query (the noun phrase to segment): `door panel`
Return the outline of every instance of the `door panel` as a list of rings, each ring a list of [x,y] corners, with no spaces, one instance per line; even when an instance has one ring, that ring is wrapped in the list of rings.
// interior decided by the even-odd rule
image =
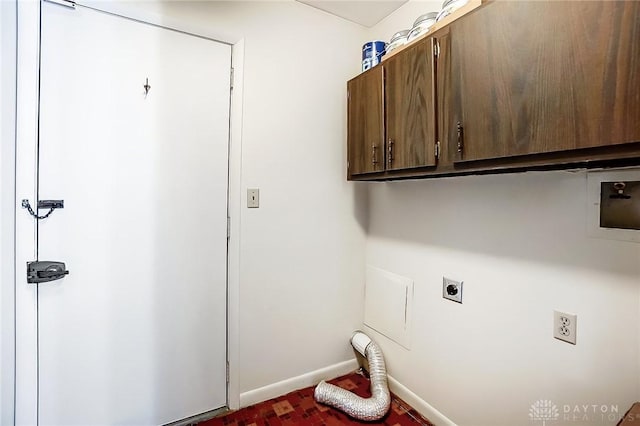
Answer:
[[[383,83],[382,66],[378,66],[349,81],[348,86],[349,97],[348,104],[348,152],[349,166],[348,171],[349,175],[353,175],[383,171],[385,167],[385,160],[383,96]]]
[[[62,280],[39,285],[39,398],[40,424],[116,424],[155,425],[170,422],[226,405],[226,240],[230,46],[77,7],[77,11],[43,3],[39,195],[41,199],[63,198],[66,206],[39,224],[39,260],[64,260],[71,274]],[[151,89],[145,97],[144,85],[147,79]]]
[[[640,42],[640,2],[554,2],[552,6],[544,2],[527,1],[523,2],[494,2],[456,22],[451,25],[451,53],[452,83],[454,91],[450,129],[454,129],[458,120],[464,127],[464,150],[461,160],[477,160],[629,143],[640,141],[640,128],[637,123],[640,112]]]
[[[385,70],[385,93],[387,121],[387,145],[392,144],[387,153],[387,170],[413,168],[437,165],[434,151],[436,139],[435,82],[435,72],[433,52],[433,38],[427,38],[393,56],[383,63]]]

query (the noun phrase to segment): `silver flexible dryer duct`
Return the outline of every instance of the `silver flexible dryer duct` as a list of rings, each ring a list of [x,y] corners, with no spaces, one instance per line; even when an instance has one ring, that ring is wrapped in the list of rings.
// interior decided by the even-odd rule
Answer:
[[[351,343],[362,355],[366,356],[369,365],[372,397],[365,399],[351,392],[331,384],[321,381],[315,389],[314,398],[318,402],[332,406],[359,420],[372,421],[380,419],[388,412],[391,400],[387,382],[386,368],[382,352],[377,344],[361,332],[356,332],[351,339]]]

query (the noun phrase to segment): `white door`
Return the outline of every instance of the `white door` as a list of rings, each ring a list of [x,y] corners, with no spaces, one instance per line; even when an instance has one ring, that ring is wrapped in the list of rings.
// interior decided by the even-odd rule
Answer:
[[[227,207],[230,46],[217,42],[79,7],[75,10],[43,2],[38,192],[40,199],[64,199],[65,206],[38,224],[38,259],[64,261],[70,274],[61,280],[38,284],[38,406],[40,425],[159,425],[226,406],[226,315]]]

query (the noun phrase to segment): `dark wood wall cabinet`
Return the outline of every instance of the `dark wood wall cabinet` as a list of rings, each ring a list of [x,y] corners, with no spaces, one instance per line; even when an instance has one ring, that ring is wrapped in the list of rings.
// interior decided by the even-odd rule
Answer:
[[[348,82],[348,180],[382,180],[564,168],[640,165],[640,1],[558,2],[518,1],[488,3],[406,48]]]

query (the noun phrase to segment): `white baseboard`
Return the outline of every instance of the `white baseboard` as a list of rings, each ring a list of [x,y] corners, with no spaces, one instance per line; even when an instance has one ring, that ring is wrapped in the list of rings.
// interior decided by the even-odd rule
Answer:
[[[422,399],[409,389],[390,376],[388,376],[389,387],[392,393],[393,393],[403,400],[432,423],[436,426],[458,426],[432,406]]]
[[[240,408],[246,407],[273,398],[284,395],[290,392],[300,389],[318,384],[321,380],[329,380],[349,373],[357,370],[359,366],[356,359],[353,359],[339,363],[278,382],[259,388],[245,392],[240,393]]]

